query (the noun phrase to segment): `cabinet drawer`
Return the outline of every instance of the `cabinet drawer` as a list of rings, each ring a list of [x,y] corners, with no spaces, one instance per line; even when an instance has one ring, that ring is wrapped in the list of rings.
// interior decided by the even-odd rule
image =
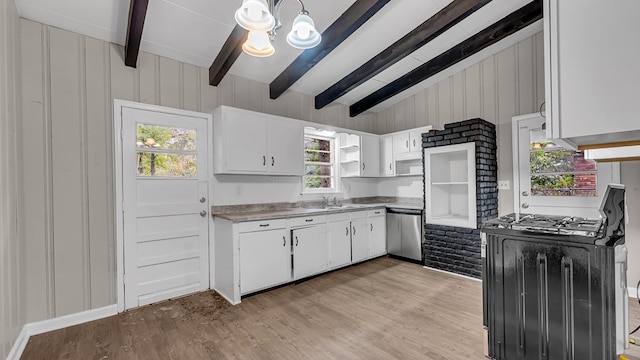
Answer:
[[[368,211],[355,211],[350,213],[351,217],[351,219],[355,219],[366,218],[368,215]]]
[[[386,210],[384,209],[377,209],[373,210],[369,210],[368,212],[368,216],[371,217],[378,216],[382,216],[386,214]]]
[[[289,227],[295,227],[307,225],[319,224],[326,223],[327,218],[326,215],[321,215],[317,216],[312,216],[300,217],[292,218],[288,220]]]
[[[350,220],[350,213],[346,212],[341,213],[331,214],[327,215],[327,222],[331,223],[332,222],[337,222],[341,221]]]
[[[242,233],[258,231],[267,230],[286,228],[286,219],[270,219],[270,220],[243,222],[239,224],[239,232]]]

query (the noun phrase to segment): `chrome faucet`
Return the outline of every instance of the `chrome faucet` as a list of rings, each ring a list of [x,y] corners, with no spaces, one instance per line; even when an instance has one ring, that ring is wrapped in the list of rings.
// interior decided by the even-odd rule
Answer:
[[[327,197],[323,196],[322,199],[321,204],[321,208],[326,208],[324,207],[328,206],[329,201],[329,197]]]

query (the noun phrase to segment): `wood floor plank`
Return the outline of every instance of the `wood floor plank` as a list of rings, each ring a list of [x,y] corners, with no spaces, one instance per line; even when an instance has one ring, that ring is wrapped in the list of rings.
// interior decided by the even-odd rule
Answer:
[[[245,298],[240,305],[231,306],[215,292],[209,291],[136,309],[104,319],[31,337],[21,359],[254,359],[259,360],[314,359],[399,359],[456,360],[485,359],[482,353],[482,310],[480,282],[426,269],[419,265],[384,257],[343,269],[308,280]],[[630,299],[630,327],[640,325],[640,306],[636,300]],[[640,346],[632,346],[627,353],[632,360],[640,360]]]

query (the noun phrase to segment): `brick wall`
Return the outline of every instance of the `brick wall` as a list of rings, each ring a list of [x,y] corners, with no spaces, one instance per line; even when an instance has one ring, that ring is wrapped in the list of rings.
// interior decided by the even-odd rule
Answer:
[[[435,147],[463,143],[474,142],[476,155],[476,197],[477,229],[426,224],[423,245],[424,262],[426,266],[478,278],[481,276],[480,241],[480,229],[487,220],[497,217],[498,207],[496,137],[495,126],[488,122],[478,118],[459,122],[446,124],[444,130],[433,131],[423,134],[423,148]]]

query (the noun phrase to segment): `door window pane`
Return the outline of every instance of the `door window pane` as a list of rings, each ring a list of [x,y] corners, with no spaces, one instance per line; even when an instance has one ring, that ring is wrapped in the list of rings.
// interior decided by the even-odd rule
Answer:
[[[196,141],[196,130],[190,129],[143,124],[137,123],[137,133],[136,146],[139,150],[146,149],[176,150],[187,151],[196,151],[197,146]]]
[[[144,124],[138,123],[136,129],[136,151],[137,176],[142,177],[196,177],[198,173],[196,159],[197,148],[196,135],[196,131],[192,129]]]
[[[137,160],[137,176],[142,177],[197,177],[196,155],[189,155],[165,153],[143,152],[136,152]]]
[[[597,196],[597,165],[595,161],[585,159],[582,151],[567,150],[547,140],[545,130],[530,130],[530,168],[531,196]]]

